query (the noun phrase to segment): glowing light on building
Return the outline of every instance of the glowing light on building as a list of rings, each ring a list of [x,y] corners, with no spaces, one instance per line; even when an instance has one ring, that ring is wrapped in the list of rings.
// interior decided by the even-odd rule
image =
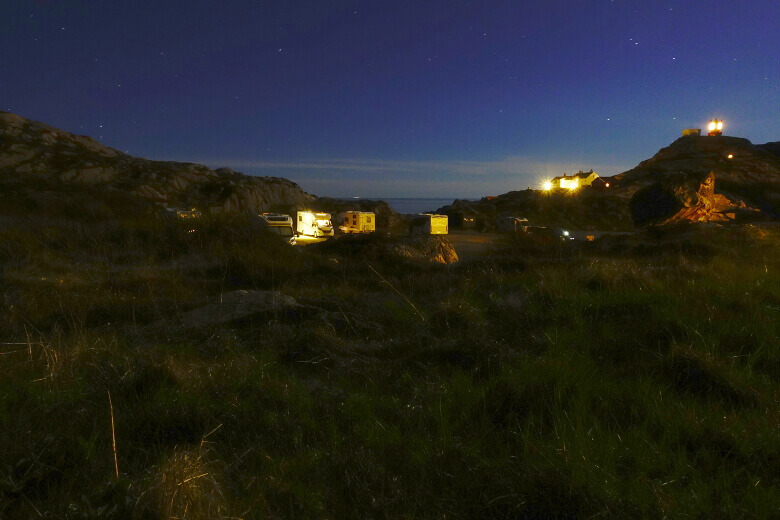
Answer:
[[[560,181],[560,187],[565,189],[574,190],[579,187],[579,178],[576,177],[572,178],[562,178]]]
[[[722,120],[712,119],[708,125],[708,136],[717,136],[722,135],[722,131],[724,127],[724,124]]]
[[[546,191],[550,191],[552,188],[552,182],[550,181],[544,181],[543,186],[543,190]]]

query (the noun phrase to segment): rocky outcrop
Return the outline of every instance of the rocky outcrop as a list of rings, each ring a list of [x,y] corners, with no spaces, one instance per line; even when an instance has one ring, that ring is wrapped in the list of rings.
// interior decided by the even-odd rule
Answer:
[[[635,225],[661,224],[685,221],[694,222],[742,219],[777,219],[780,199],[780,158],[771,151],[771,145],[756,146],[746,139],[726,136],[684,136],[636,167],[615,177],[615,184],[619,191],[630,197],[629,205]]]
[[[213,170],[203,165],[189,163],[149,160],[131,156],[106,146],[88,137],[75,135],[10,113],[0,112],[0,181],[22,185],[28,181],[38,187],[44,182],[53,188],[65,186],[90,186],[124,191],[155,203],[174,206],[193,207],[219,212],[258,212],[281,209],[288,210],[310,206],[316,199],[289,180],[273,177],[254,177],[224,168]]]
[[[651,158],[641,162],[635,168],[614,177],[619,185],[639,184],[651,177],[666,173],[685,172],[713,172],[717,183],[727,182],[752,183],[780,183],[780,157],[763,147],[754,145],[747,139],[727,136],[699,136],[691,135],[679,138],[669,146],[662,149]]]
[[[734,220],[738,214],[744,214],[745,210],[750,211],[743,202],[732,200],[725,196],[715,192],[715,174],[711,172],[705,175],[679,173],[664,178],[648,187],[636,191],[629,203],[634,224],[639,227],[651,224],[667,224],[677,222],[701,222]]]
[[[456,251],[447,238],[440,236],[414,236],[402,239],[391,248],[391,255],[407,261],[418,263],[450,264],[458,261],[458,256]]]

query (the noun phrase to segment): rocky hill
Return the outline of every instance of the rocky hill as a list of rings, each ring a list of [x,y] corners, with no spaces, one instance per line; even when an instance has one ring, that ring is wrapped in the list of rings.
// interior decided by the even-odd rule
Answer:
[[[754,145],[747,139],[727,136],[684,136],[634,168],[615,177],[615,185],[630,198],[629,209],[637,226],[655,222],[692,221],[720,221],[743,218],[777,218],[780,207],[780,156],[776,155],[777,143]]]
[[[7,193],[15,192],[17,199],[30,200],[40,206],[55,200],[60,203],[71,197],[74,203],[86,193],[118,193],[135,196],[142,201],[180,207],[197,207],[216,212],[254,212],[308,207],[315,201],[315,197],[306,193],[296,184],[284,178],[250,176],[224,168],[214,170],[199,164],[150,160],[131,156],[106,146],[88,137],[76,135],[6,112],[0,112],[0,182]]]
[[[549,193],[534,190],[516,191],[474,202],[457,201],[436,211],[451,214],[468,213],[489,223],[497,214],[517,214],[539,224],[583,229],[626,230],[651,224],[663,224],[684,221],[694,222],[709,221],[772,220],[780,217],[780,149],[777,142],[756,146],[746,139],[726,136],[687,136],[678,139],[632,169],[609,179],[610,187],[603,189],[585,187],[574,192],[555,190]]]

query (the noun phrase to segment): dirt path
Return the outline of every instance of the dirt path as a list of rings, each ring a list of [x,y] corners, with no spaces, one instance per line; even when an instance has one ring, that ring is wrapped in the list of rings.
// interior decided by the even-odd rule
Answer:
[[[506,242],[507,238],[507,234],[493,233],[463,232],[455,232],[446,236],[457,252],[460,261],[464,261],[482,258],[489,255],[495,251],[496,247]]]

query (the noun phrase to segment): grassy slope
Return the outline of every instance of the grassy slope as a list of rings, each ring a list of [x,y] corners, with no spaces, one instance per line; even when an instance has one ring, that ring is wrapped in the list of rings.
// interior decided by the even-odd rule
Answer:
[[[778,337],[780,242],[777,232],[750,228],[705,229],[687,239],[632,246],[618,243],[580,250],[534,250],[518,245],[501,257],[482,263],[444,267],[373,265],[385,281],[359,260],[331,262],[254,233],[240,222],[215,221],[199,225],[198,232],[142,212],[131,218],[117,218],[108,211],[101,219],[2,217],[0,232],[0,375],[0,518],[27,518],[50,512],[52,518],[578,518],[582,517],[769,518],[778,503]],[[344,314],[344,319],[264,317],[213,330],[186,330],[148,325],[238,288],[273,289]],[[108,392],[113,400],[120,479],[114,479]]]

